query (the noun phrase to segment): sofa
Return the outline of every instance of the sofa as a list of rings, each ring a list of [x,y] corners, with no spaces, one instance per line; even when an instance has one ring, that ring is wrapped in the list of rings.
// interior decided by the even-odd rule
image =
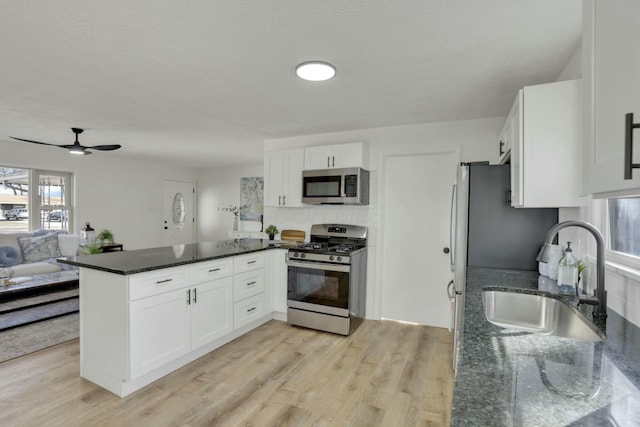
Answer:
[[[45,230],[30,232],[0,233],[0,267],[9,267],[12,271],[12,276],[32,276],[40,274],[57,272],[63,270],[75,269],[75,267],[56,262],[56,258],[77,255],[80,243],[80,236],[67,233],[63,231]]]

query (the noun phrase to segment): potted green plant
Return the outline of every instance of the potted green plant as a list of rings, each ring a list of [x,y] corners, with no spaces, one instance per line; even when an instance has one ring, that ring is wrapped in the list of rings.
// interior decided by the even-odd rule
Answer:
[[[101,244],[113,244],[114,242],[114,235],[112,231],[108,229],[104,229],[100,231],[96,237],[97,242]]]
[[[96,241],[85,246],[80,249],[81,254],[86,255],[97,254],[102,253],[102,249],[100,243]]]
[[[271,224],[265,229],[265,233],[269,236],[269,240],[274,240],[275,235],[279,232],[278,228],[275,225]]]

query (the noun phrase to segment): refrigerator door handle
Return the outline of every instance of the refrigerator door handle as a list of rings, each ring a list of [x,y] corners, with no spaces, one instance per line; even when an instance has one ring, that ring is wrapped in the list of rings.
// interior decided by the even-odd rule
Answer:
[[[452,189],[451,203],[450,220],[450,225],[449,236],[450,240],[449,244],[450,266],[453,271],[456,262],[455,255],[456,250],[455,243],[456,245],[454,233],[457,227],[457,205],[456,201],[457,191],[457,183],[454,183]]]
[[[453,294],[451,291],[452,287],[454,284],[454,280],[452,280],[448,283],[447,288],[447,295],[451,302],[452,301],[453,303],[455,296],[455,291]]]

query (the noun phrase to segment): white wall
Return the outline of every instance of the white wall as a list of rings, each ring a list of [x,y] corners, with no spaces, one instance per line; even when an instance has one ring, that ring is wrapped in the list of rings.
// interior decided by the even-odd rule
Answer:
[[[264,218],[265,224],[275,224],[280,229],[286,228],[304,230],[308,234],[312,223],[339,223],[364,225],[369,229],[368,251],[367,317],[372,318],[378,309],[375,302],[377,300],[376,289],[381,289],[377,284],[379,270],[376,266],[378,247],[382,242],[378,239],[381,229],[384,196],[380,193],[379,173],[384,157],[389,155],[427,153],[459,149],[463,162],[484,161],[497,162],[497,138],[505,117],[380,128],[306,136],[276,140],[265,141],[265,150],[356,142],[364,142],[368,150],[368,167],[371,172],[371,187],[370,204],[366,206],[313,206],[301,208],[281,208],[269,207],[265,208]],[[420,193],[420,188],[418,183],[415,189],[417,198]],[[407,218],[415,221],[419,225],[420,218]],[[452,183],[444,182],[447,186]]]
[[[114,232],[116,240],[128,249],[163,246],[162,184],[164,179],[195,181],[195,170],[166,164],[139,161],[118,157],[117,153],[96,153],[86,156],[73,156],[61,149],[38,146],[26,143],[0,141],[0,166],[8,166],[72,172],[75,178],[74,195],[76,209],[72,225],[77,234],[87,220],[98,231],[103,228],[109,228]]]
[[[240,206],[240,183],[242,177],[262,177],[264,172],[263,164],[237,167],[204,169],[197,170],[198,193],[197,212],[197,225],[196,238],[198,242],[229,239],[228,230],[233,230],[234,214],[217,210],[231,205]],[[239,228],[242,229],[242,223]]]

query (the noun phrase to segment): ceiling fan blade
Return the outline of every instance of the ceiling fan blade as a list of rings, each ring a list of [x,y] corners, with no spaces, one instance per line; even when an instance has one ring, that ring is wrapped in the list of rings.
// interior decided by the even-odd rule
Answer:
[[[122,145],[115,144],[113,145],[103,145],[91,146],[87,146],[84,148],[91,149],[105,151],[116,150],[122,147],[120,146]]]
[[[14,137],[10,137],[10,138],[21,141],[38,144],[65,148],[65,146],[54,144],[42,142],[31,140]]]

